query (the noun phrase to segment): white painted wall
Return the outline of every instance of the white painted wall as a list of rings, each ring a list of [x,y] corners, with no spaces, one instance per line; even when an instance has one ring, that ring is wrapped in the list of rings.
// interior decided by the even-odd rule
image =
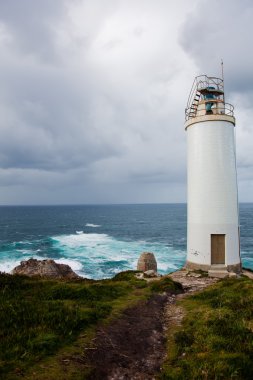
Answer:
[[[238,225],[238,210],[237,187],[234,133],[234,125],[229,121],[209,120],[192,124],[187,128],[188,164],[188,197],[187,260],[194,263],[207,265],[211,265],[211,234],[226,234],[225,247],[226,251],[225,255],[226,265],[240,264],[239,248]]]

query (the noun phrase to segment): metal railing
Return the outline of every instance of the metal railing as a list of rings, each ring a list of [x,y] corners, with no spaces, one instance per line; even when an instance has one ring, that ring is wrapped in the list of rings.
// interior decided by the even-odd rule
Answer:
[[[233,116],[234,107],[230,104],[224,102],[224,83],[223,79],[215,77],[209,77],[205,75],[200,75],[195,78],[188,98],[187,106],[185,111],[185,115],[186,121],[192,118],[197,116],[197,110],[199,102],[206,103],[216,103],[216,107],[212,109],[214,114],[221,114],[231,116]],[[206,89],[212,89],[212,92],[216,92],[216,98],[212,99],[206,99],[202,93]]]
[[[221,115],[234,116],[234,106],[229,103],[224,103],[220,103],[219,107],[217,107],[213,108],[213,110],[212,114],[217,115]],[[189,120],[191,118],[197,117],[197,108],[196,111],[193,111],[191,107],[185,109],[185,121]],[[211,102],[210,101],[210,100],[206,100],[205,103]],[[220,105],[222,104],[222,106]]]

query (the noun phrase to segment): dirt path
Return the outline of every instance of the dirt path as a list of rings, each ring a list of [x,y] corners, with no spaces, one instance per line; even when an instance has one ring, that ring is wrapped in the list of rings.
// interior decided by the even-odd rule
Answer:
[[[133,307],[126,310],[121,317],[111,325],[103,329],[99,329],[94,343],[96,348],[90,354],[90,361],[96,367],[89,378],[90,380],[117,379],[146,380],[153,379],[154,373],[158,372],[164,355],[165,339],[163,332],[163,325],[161,317],[167,300],[167,295],[155,295],[147,301],[144,301]]]
[[[201,290],[217,281],[215,278],[203,278],[193,273],[190,275],[187,271],[181,270],[170,275],[174,280],[182,283],[185,293],[181,295],[167,294],[153,296],[148,301],[144,301],[133,307],[126,310],[121,317],[112,324],[104,328],[99,328],[94,344],[95,349],[91,349],[88,354],[88,361],[93,365],[94,369],[89,379],[92,380],[148,380],[155,379],[155,374],[159,373],[166,351],[166,340],[169,326],[180,325],[183,317],[183,310],[176,305],[176,301],[181,297],[196,291]]]
[[[164,310],[164,326],[167,331],[167,342],[174,338],[173,337],[174,330],[181,325],[184,316],[184,312],[183,308],[176,304],[176,301],[196,292],[204,289],[218,281],[218,278],[202,277],[200,275],[193,272],[189,272],[186,270],[180,270],[169,275],[173,280],[179,282],[183,285],[184,293],[175,296],[169,297]]]

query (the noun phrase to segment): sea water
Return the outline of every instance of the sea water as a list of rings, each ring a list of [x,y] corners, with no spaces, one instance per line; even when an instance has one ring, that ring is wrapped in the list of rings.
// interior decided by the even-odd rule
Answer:
[[[70,265],[73,270],[81,276],[88,278],[98,279],[111,277],[122,270],[136,269],[138,257],[144,251],[153,252],[157,260],[159,273],[164,274],[174,271],[184,264],[186,257],[186,217],[187,212],[185,204],[151,204],[147,205],[102,205],[68,206],[0,206],[0,271],[9,272],[22,261],[31,258],[42,259],[53,258],[56,262]],[[241,253],[244,266],[253,269],[253,204],[240,204],[241,241]]]

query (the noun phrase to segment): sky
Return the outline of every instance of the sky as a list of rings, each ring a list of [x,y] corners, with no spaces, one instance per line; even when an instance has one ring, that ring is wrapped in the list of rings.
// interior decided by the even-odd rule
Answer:
[[[0,205],[51,204],[138,203],[170,203],[186,201],[186,133],[184,129],[184,111],[193,80],[198,75],[221,76],[221,58],[224,63],[226,101],[234,105],[237,124],[236,135],[239,200],[245,202],[253,202],[253,77],[252,73],[253,63],[252,37],[253,33],[253,1],[247,0],[176,0],[0,0]]]

